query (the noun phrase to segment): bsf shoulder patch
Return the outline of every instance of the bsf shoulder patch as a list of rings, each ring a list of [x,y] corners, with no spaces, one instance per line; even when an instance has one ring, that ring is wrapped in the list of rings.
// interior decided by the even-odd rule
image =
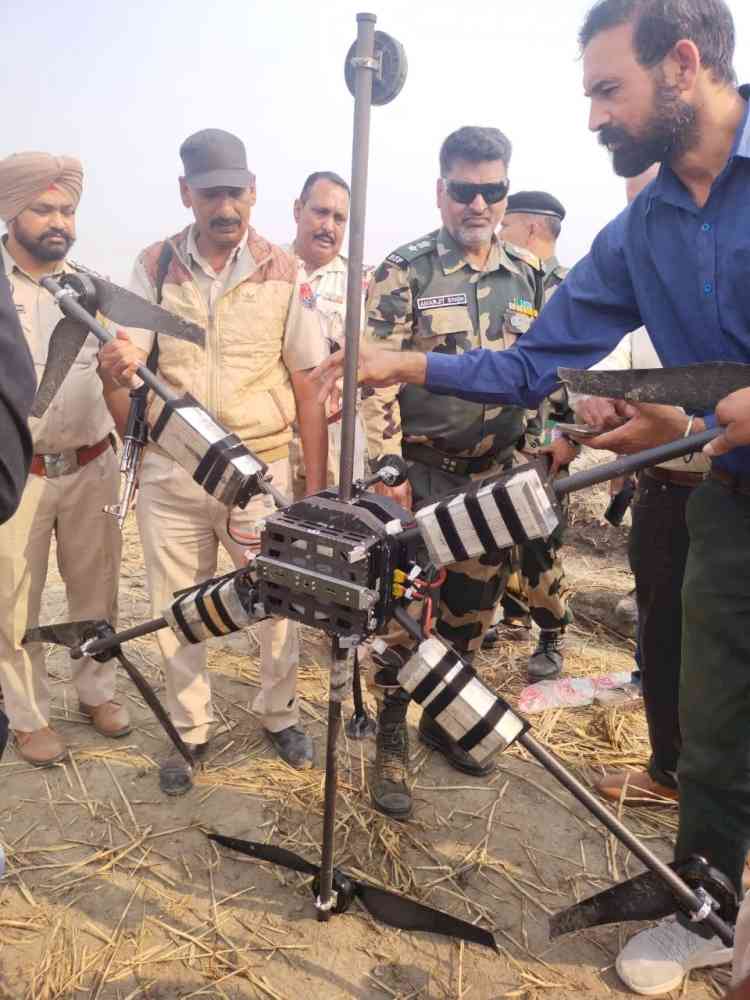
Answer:
[[[300,285],[300,301],[303,306],[310,309],[315,309],[316,297],[309,283],[305,282]]]
[[[440,308],[453,306],[468,305],[468,299],[466,293],[419,298],[416,303],[419,310]]]
[[[386,261],[397,266],[402,268],[406,267],[408,262],[403,257],[396,253],[391,253],[386,257]]]

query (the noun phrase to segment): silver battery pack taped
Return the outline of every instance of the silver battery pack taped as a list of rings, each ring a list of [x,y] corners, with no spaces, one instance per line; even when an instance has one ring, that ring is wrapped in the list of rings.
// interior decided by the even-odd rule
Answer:
[[[505,749],[529,728],[526,721],[515,714],[509,706],[486,686],[463,660],[436,637],[431,637],[421,643],[414,654],[398,673],[398,682],[448,734],[464,750],[480,763],[488,757]]]
[[[245,628],[264,617],[263,613],[254,614],[254,593],[249,578],[240,573],[236,572],[212,580],[177,595],[170,607],[162,613],[181,645],[197,644],[212,638],[227,635]]]
[[[515,469],[483,486],[435,503],[416,512],[415,517],[432,562],[438,567],[499,552],[534,539],[548,539],[559,523],[559,509],[553,493],[543,480],[536,465],[530,464]]]
[[[267,466],[248,449],[237,436],[228,432],[191,395],[185,395],[178,400],[166,403],[150,432],[151,439],[155,442],[184,469],[213,497],[228,508],[245,506],[251,497],[260,493],[258,481],[267,470]]]

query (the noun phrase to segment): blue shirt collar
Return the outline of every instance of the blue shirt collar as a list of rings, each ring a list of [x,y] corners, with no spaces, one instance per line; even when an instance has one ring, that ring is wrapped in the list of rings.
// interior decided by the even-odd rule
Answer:
[[[680,208],[684,208],[693,213],[698,211],[693,199],[668,165],[663,163],[655,180],[644,190],[643,195],[647,199],[646,214],[650,211],[654,201],[661,200]],[[737,130],[734,144],[728,162],[737,157],[750,158],[750,85],[742,85],[737,90],[746,103],[745,114]]]

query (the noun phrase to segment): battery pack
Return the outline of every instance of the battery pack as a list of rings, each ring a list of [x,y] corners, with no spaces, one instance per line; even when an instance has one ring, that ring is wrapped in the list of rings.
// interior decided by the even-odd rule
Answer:
[[[560,522],[560,509],[554,493],[542,476],[536,462],[512,470],[489,483],[437,502],[416,512],[416,521],[433,563],[438,567],[501,552],[513,546],[537,539],[547,540]]]
[[[257,601],[257,595],[248,573],[239,571],[216,578],[177,594],[171,606],[162,613],[181,645],[197,644],[212,638],[227,635],[247,627],[265,617]]]
[[[237,436],[223,428],[191,395],[187,394],[177,400],[166,402],[150,433],[151,439],[156,443],[200,484],[206,492],[228,508],[238,507],[244,508],[250,499],[261,492],[258,481],[267,472],[267,465],[251,452]]]
[[[487,687],[464,661],[436,637],[431,637],[421,643],[412,657],[398,672],[399,683],[460,747],[480,763],[492,755],[504,750],[529,728],[529,724],[513,712],[509,705]]]

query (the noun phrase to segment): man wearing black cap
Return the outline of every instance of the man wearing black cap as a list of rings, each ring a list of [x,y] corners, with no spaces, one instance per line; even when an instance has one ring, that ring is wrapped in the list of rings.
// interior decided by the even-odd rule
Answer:
[[[255,177],[248,170],[243,142],[227,132],[210,128],[189,137],[179,149],[185,171],[179,182],[182,203],[193,212],[195,222],[180,233],[141,252],[136,262],[132,286],[140,295],[205,328],[207,335],[205,350],[170,337],[156,340],[157,358],[149,363],[177,393],[191,393],[268,465],[275,485],[283,493],[289,493],[289,449],[295,415],[299,422],[310,493],[325,487],[327,428],[324,410],[304,374],[329,354],[314,297],[294,257],[266,241],[248,225],[256,197]],[[143,456],[137,514],[153,608],[162,610],[175,592],[211,577],[216,569],[219,541],[239,566],[246,564],[248,549],[258,542],[259,523],[272,509],[269,497],[254,498],[244,511],[234,510],[227,522],[226,508],[209,496],[153,443]],[[253,706],[278,754],[294,768],[312,765],[312,742],[300,727],[296,690],[298,643],[296,625],[282,618],[261,623],[261,690]],[[169,630],[160,634],[169,711],[183,738],[200,754],[205,751],[213,715],[205,646],[182,648]],[[154,334],[132,330],[100,352],[109,404],[122,423],[134,366],[154,349]],[[160,784],[167,794],[180,794],[190,789],[193,777],[181,757],[175,755],[161,765]],[[152,396],[147,418],[153,426],[163,404]]]
[[[500,227],[500,237],[509,242],[529,249],[542,260],[545,274],[545,289],[549,292],[562,283],[569,269],[561,265],[556,256],[556,244],[561,232],[561,224],[567,214],[561,202],[551,194],[540,191],[522,191],[509,196],[505,216]]]

